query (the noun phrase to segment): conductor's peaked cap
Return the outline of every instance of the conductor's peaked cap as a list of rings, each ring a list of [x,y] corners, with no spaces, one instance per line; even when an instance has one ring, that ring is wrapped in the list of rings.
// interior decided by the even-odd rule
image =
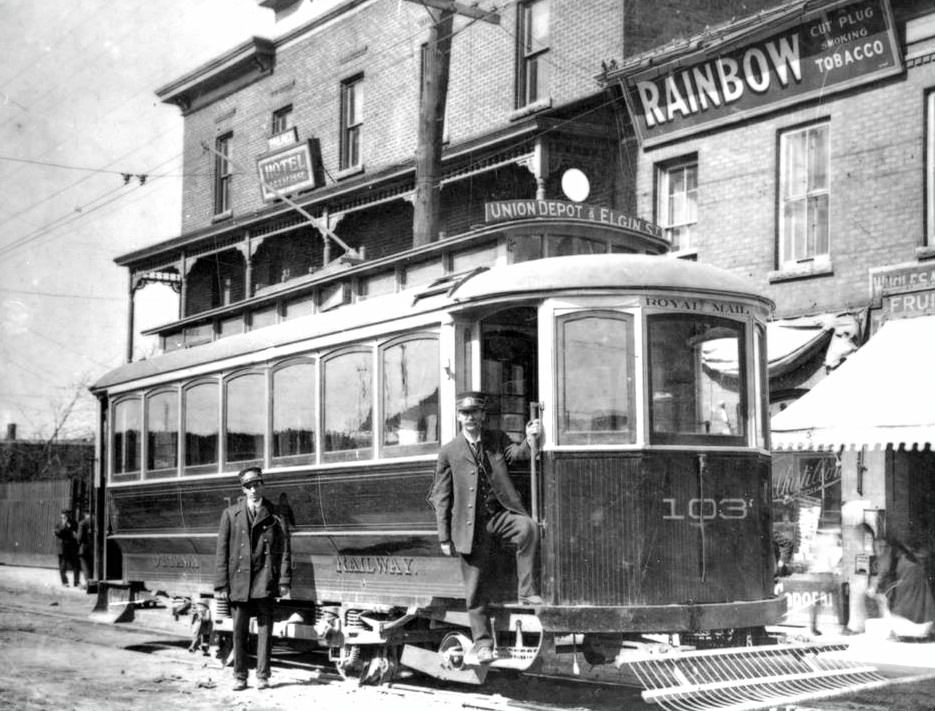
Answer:
[[[241,486],[245,486],[250,483],[257,481],[261,482],[263,481],[261,469],[256,468],[249,468],[240,473],[240,482]]]
[[[484,393],[477,391],[470,391],[459,394],[457,398],[457,410],[462,411],[477,409],[485,409],[487,406],[487,398]]]

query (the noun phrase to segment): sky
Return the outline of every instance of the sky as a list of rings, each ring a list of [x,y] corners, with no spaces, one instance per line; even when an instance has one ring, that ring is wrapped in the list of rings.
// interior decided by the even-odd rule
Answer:
[[[254,35],[275,37],[274,13],[249,0],[0,0],[0,439],[15,422],[19,438],[51,438],[73,399],[74,406],[58,434],[62,437],[93,436],[98,408],[86,386],[126,360],[128,317],[128,271],[113,262],[116,257],[180,234],[182,118],[178,108],[160,103],[154,91]],[[137,329],[175,319],[176,300],[165,296],[166,287],[150,286],[137,292]]]

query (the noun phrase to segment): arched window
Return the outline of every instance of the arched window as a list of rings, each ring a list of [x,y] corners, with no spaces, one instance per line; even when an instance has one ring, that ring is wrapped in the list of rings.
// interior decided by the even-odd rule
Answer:
[[[323,361],[323,418],[324,454],[333,454],[328,459],[353,459],[370,457],[373,440],[373,416],[372,353],[370,349],[345,352]]]
[[[235,375],[226,381],[225,414],[225,463],[236,463],[239,467],[249,463],[261,463],[264,458],[265,436],[267,422],[266,411],[267,396],[265,385],[265,375],[260,372],[250,372],[243,374]]]
[[[559,376],[558,389],[559,444],[627,444],[635,441],[633,318],[627,314],[601,311],[575,313],[560,317],[557,324]]]
[[[286,363],[272,372],[272,406],[273,410],[272,433],[273,461],[282,464],[313,462],[316,449],[316,419],[317,415],[316,366],[312,359]]]
[[[436,449],[439,439],[438,416],[439,382],[439,351],[437,337],[420,336],[389,344],[382,349],[381,358],[383,401],[383,445],[386,449],[384,454],[406,454]]]
[[[142,427],[141,408],[141,401],[139,396],[118,401],[113,407],[113,446],[112,481],[129,481],[139,479],[141,470],[141,431]]]
[[[219,459],[219,390],[217,382],[212,380],[198,383],[191,386],[184,391],[184,409],[185,459],[186,473],[203,473],[211,471],[217,471]]]
[[[146,461],[147,478],[173,476],[177,474],[178,461],[179,397],[177,390],[155,392],[146,397]]]

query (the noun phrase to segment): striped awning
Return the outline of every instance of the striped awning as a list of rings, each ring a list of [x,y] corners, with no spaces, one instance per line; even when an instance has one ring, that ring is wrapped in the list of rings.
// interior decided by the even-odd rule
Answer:
[[[810,450],[886,446],[922,447],[935,441],[935,315],[888,321],[866,344],[805,395],[771,419],[772,445],[774,449],[806,449]]]

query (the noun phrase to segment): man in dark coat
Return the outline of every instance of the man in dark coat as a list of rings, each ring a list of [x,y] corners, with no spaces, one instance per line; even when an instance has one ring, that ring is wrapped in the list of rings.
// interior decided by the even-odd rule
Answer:
[[[92,576],[93,551],[92,530],[92,523],[90,513],[86,508],[82,513],[82,517],[78,524],[76,537],[78,546],[78,556],[81,569],[85,581],[82,587],[87,588]]]
[[[55,526],[54,533],[57,539],[59,569],[62,585],[68,586],[67,572],[72,569],[74,586],[79,587],[79,576],[78,545],[76,535],[76,526],[71,517],[70,511],[66,509],[60,513],[60,522]]]
[[[505,433],[483,429],[486,413],[486,398],[482,393],[470,392],[458,396],[458,419],[462,432],[439,451],[431,501],[435,509],[440,547],[445,556],[460,555],[467,607],[474,643],[473,651],[479,663],[488,663],[496,657],[486,612],[490,598],[488,569],[494,545],[512,544],[516,546],[516,557],[519,603],[532,605],[543,604],[534,584],[534,561],[538,545],[538,526],[529,516],[509,476],[507,465],[512,462],[528,460],[539,436],[540,427],[537,419],[527,424],[525,441],[514,444]]]
[[[217,543],[215,587],[216,597],[230,601],[233,620],[233,630],[235,691],[245,689],[247,685],[246,644],[250,618],[256,616],[258,637],[257,656],[257,687],[262,690],[269,687],[271,655],[271,636],[275,596],[286,597],[290,594],[292,562],[289,529],[273,504],[263,496],[263,481],[261,468],[251,467],[240,472],[239,477],[244,497],[224,511],[221,517]]]

